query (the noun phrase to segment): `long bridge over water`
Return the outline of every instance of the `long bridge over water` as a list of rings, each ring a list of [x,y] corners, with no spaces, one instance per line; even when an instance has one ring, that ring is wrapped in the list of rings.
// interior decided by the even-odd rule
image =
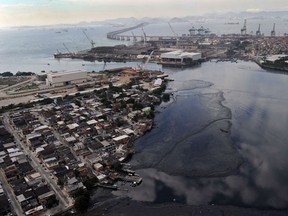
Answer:
[[[150,41],[167,40],[176,40],[180,38],[179,36],[147,36],[144,31],[143,28],[145,26],[149,24],[147,23],[142,23],[135,26],[130,27],[107,33],[107,38],[110,39],[114,40],[131,41],[135,41],[133,42],[140,41]],[[123,33],[131,31],[138,28],[142,28],[143,34],[144,35],[134,35],[132,32],[132,35],[123,35]]]

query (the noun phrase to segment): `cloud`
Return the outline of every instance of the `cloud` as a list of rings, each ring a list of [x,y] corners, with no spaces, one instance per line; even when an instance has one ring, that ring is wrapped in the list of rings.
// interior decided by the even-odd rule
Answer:
[[[17,4],[0,4],[0,9],[15,9],[24,8],[31,7],[34,5],[30,4],[19,3]]]
[[[252,12],[252,13],[264,11],[262,9],[256,8],[250,8],[252,9],[247,9],[246,12]]]
[[[156,4],[156,5],[167,4],[177,5],[185,3],[190,3],[189,0],[183,0],[176,3],[174,0],[156,0],[158,1],[152,0],[139,1],[131,0],[120,0],[122,1],[116,0],[107,0],[103,1],[99,0],[62,0],[62,2],[65,2],[79,4],[106,5],[137,5],[140,7],[143,5],[150,5],[152,6]]]

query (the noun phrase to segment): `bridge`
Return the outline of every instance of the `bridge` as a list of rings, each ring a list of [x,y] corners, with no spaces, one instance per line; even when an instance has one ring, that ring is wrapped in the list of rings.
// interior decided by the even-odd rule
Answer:
[[[135,41],[133,42],[140,41],[155,41],[176,40],[180,38],[177,36],[147,36],[144,31],[143,28],[145,26],[149,24],[147,23],[142,23],[135,26],[130,27],[107,33],[107,37],[108,39],[126,41]],[[123,35],[123,33],[131,31],[138,28],[142,28],[143,34],[144,35],[134,35],[132,31],[132,35]]]
[[[118,39],[116,38],[120,36],[118,35],[135,29],[145,27],[143,26],[148,25],[148,23],[142,23],[138,24],[138,25],[126,28],[111,32],[107,33],[107,38],[110,39]]]

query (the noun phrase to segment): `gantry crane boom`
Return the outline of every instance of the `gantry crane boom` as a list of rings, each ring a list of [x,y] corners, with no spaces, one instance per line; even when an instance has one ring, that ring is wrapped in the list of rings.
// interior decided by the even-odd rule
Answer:
[[[273,25],[273,28],[271,32],[271,37],[275,37],[276,36],[275,27],[275,22]]]
[[[70,50],[69,50],[65,44],[64,42],[63,45],[68,52],[69,53],[71,54]]]
[[[168,21],[168,24],[172,32],[176,38],[176,46],[178,46],[178,39],[179,35],[175,32],[170,23]]]
[[[92,39],[91,40],[83,29],[83,32],[86,37],[91,44],[91,47],[94,48],[95,47],[95,43]]]

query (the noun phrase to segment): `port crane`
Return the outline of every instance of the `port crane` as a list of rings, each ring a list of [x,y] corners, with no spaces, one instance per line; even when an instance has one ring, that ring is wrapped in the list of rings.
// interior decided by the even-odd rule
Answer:
[[[191,36],[196,34],[196,30],[193,25],[191,29],[189,29],[190,35]]]
[[[133,31],[131,32],[133,37],[133,41],[136,42],[137,41],[137,37],[134,35]]]
[[[95,42],[91,39],[90,39],[84,30],[82,31],[88,40],[91,44],[91,47],[94,48],[95,46]]]
[[[138,66],[141,71],[144,71],[146,67],[146,66],[150,60],[152,55],[153,55],[154,51],[155,50],[151,51],[151,52],[147,58],[145,62],[140,65],[140,63]],[[151,74],[150,75],[151,77]]]
[[[71,52],[65,44],[64,42],[63,45],[68,52],[70,55],[71,53]]]
[[[106,59],[105,61],[104,59],[104,64],[102,70],[103,71],[104,71],[107,65]]]
[[[259,36],[257,37],[261,36],[261,29],[260,31],[261,25],[259,24],[258,30],[256,32],[256,36]]]
[[[276,36],[275,27],[275,22],[273,25],[273,28],[271,32],[271,37],[275,37]]]
[[[175,32],[170,23],[168,21],[168,24],[172,32],[176,38],[176,46],[178,46],[179,35]]]
[[[144,30],[143,25],[142,28],[141,28],[143,33],[143,37],[144,45],[146,44],[147,39],[146,34]]]
[[[241,35],[246,35],[247,33],[246,23],[246,19],[245,18],[243,28],[241,30]]]

